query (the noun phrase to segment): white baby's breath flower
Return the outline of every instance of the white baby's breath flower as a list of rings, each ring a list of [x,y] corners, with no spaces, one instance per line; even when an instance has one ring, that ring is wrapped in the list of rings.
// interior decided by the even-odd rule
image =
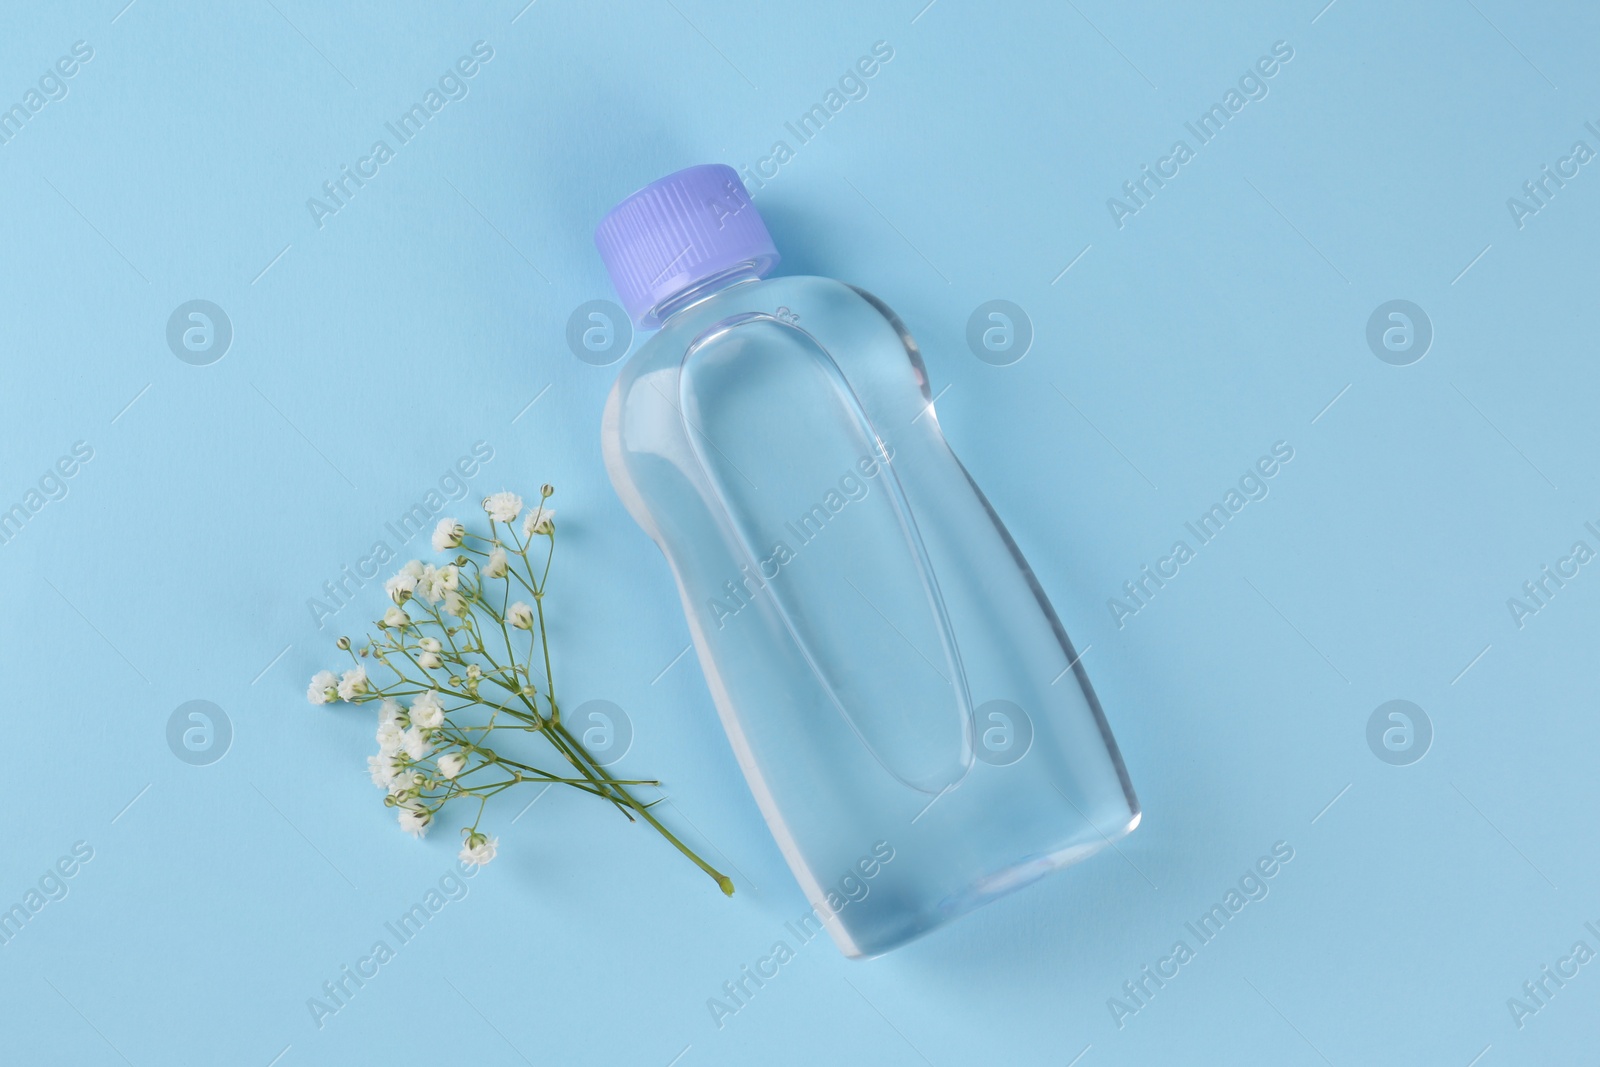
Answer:
[[[553,530],[554,509],[545,507],[541,504],[529,510],[523,521],[523,532],[525,536],[531,536],[536,533],[547,534]]]
[[[425,651],[418,654],[416,658],[418,664],[422,669],[427,670],[438,669],[441,665],[442,661],[439,655],[435,653]]]
[[[482,570],[484,575],[491,578],[504,578],[508,572],[508,558],[504,549],[500,547],[495,547],[491,551],[488,559]]]
[[[508,524],[514,521],[523,508],[523,502],[520,496],[508,491],[503,491],[487,496],[481,505],[492,520]]]
[[[341,699],[348,701],[354,701],[357,696],[367,693],[370,688],[364,666],[359,665],[349,670],[345,671],[338,685],[338,693]]]
[[[467,838],[459,854],[459,858],[462,862],[475,866],[482,867],[494,859],[497,853],[498,838],[478,833],[472,833]]]
[[[426,811],[403,807],[399,809],[398,820],[401,829],[409,835],[420,839],[426,834],[431,820],[431,815]]]
[[[419,647],[425,651],[436,653],[442,651],[442,644],[437,638],[431,637],[423,637],[418,642]]]
[[[402,716],[403,708],[398,701],[391,698],[384,698],[379,708],[379,725],[391,724],[399,722]]]
[[[464,767],[466,760],[464,756],[457,752],[453,752],[440,757],[437,764],[440,772],[447,779],[455,779]]]
[[[430,690],[417,696],[412,702],[409,719],[413,726],[431,730],[442,726],[444,721],[444,712],[436,691]],[[413,759],[420,759],[421,755],[413,755]]]
[[[396,721],[388,721],[380,724],[376,732],[376,739],[380,747],[380,755],[390,757],[398,753],[402,748],[405,731],[405,727]]]
[[[397,573],[385,581],[385,591],[396,604],[402,603],[415,592],[418,582],[424,572],[424,565],[418,560],[410,560]]]
[[[465,534],[465,528],[460,522],[452,518],[445,518],[440,520],[433,532],[431,540],[432,546],[435,551],[441,551],[459,546]]]
[[[311,679],[307,692],[307,699],[311,704],[318,705],[330,703],[338,699],[339,691],[339,680],[332,671],[324,670],[316,673]]]
[[[413,725],[404,732],[401,739],[401,747],[408,757],[414,761],[423,759],[430,750],[431,746],[422,729],[418,725]]]
[[[437,582],[438,569],[431,564],[424,564],[422,573],[418,576],[414,590],[415,595],[431,604],[437,601],[438,597],[434,590]]]
[[[402,797],[413,790],[419,789],[425,779],[420,772],[407,770],[399,766],[396,760],[396,770],[389,783],[387,791],[391,796]]]
[[[393,628],[403,628],[410,625],[412,620],[408,614],[395,604],[387,609],[380,623],[380,627]]]
[[[400,772],[392,756],[380,753],[379,755],[369,756],[367,762],[371,779],[375,785],[386,790],[391,788],[395,778]]]
[[[424,565],[422,573],[419,575],[416,590],[417,594],[430,604],[437,603],[447,592],[456,590],[459,584],[459,568],[452,563],[443,567],[436,568],[431,565]]]
[[[443,725],[444,718],[442,708],[436,704],[431,704],[418,707],[414,707],[411,717],[412,726],[427,730],[436,729]]]
[[[533,609],[525,602],[517,601],[510,606],[506,614],[506,621],[514,627],[526,630],[532,630],[534,618]]]
[[[458,618],[464,617],[468,611],[468,602],[460,593],[454,590],[444,592],[443,601],[443,608],[446,613]]]

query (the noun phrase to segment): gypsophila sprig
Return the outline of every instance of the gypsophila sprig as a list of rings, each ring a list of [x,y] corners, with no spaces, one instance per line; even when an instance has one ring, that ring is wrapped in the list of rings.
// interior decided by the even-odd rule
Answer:
[[[658,821],[631,789],[658,781],[614,778],[563,723],[553,681],[544,600],[556,538],[554,510],[545,505],[554,489],[546,484],[529,510],[515,493],[500,492],[483,499],[488,534],[476,533],[458,519],[441,519],[431,537],[435,551],[457,553],[434,564],[412,559],[384,583],[391,604],[363,643],[341,637],[336,644],[353,662],[342,674],[320,670],[310,681],[306,698],[314,704],[375,705],[377,754],[367,758],[367,771],[406,834],[422,838],[448,805],[463,802],[473,821],[462,829],[461,861],[480,866],[496,858],[500,840],[479,830],[488,799],[519,785],[566,785],[609,802],[631,820],[642,819],[715,880],[725,894],[733,894],[733,882],[704,861]],[[530,738],[554,751],[559,772],[525,761],[516,741]]]

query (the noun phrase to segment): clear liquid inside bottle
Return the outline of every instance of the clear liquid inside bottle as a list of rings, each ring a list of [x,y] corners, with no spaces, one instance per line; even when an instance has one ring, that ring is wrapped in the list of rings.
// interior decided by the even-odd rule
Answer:
[[[753,795],[817,917],[847,956],[884,952],[992,898],[1106,847],[1138,825],[1139,807],[1111,734],[1076,653],[1015,543],[943,438],[918,348],[892,313],[868,293],[814,276],[758,279],[754,270],[735,268],[677,295],[657,310],[663,326],[625,365],[608,403],[603,436],[608,468],[620,496],[672,566],[702,668]]]

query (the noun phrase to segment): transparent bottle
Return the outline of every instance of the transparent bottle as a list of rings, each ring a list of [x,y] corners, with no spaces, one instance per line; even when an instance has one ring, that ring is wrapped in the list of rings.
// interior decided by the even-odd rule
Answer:
[[[817,277],[765,277],[780,257],[734,170],[710,164],[680,171],[639,191],[611,210],[595,239],[628,312],[643,329],[660,328],[623,366],[603,415],[603,451],[616,492],[672,568],[702,670],[751,792],[812,909],[796,929],[826,928],[847,957],[879,955],[995,897],[1107,846],[1139,824],[1139,807],[1114,741],[1074,648],[1014,542],[941,433],[919,349],[895,315],[874,296],[841,282]]]

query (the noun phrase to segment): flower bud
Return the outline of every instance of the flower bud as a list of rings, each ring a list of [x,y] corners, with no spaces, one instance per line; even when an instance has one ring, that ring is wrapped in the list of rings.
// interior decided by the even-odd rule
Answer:
[[[441,551],[459,546],[465,534],[465,529],[463,524],[452,518],[443,518],[438,523],[432,535],[431,544],[435,551]]]
[[[351,646],[350,639],[346,636],[340,636],[336,642],[336,646],[341,650],[348,650]]]
[[[498,839],[464,828],[465,841],[459,855],[459,859],[462,863],[480,867],[492,861],[496,857],[498,846]]]
[[[319,705],[331,703],[339,699],[338,686],[339,682],[338,678],[333,672],[325,670],[316,673],[311,680],[307,692],[308,701],[312,704]]]

